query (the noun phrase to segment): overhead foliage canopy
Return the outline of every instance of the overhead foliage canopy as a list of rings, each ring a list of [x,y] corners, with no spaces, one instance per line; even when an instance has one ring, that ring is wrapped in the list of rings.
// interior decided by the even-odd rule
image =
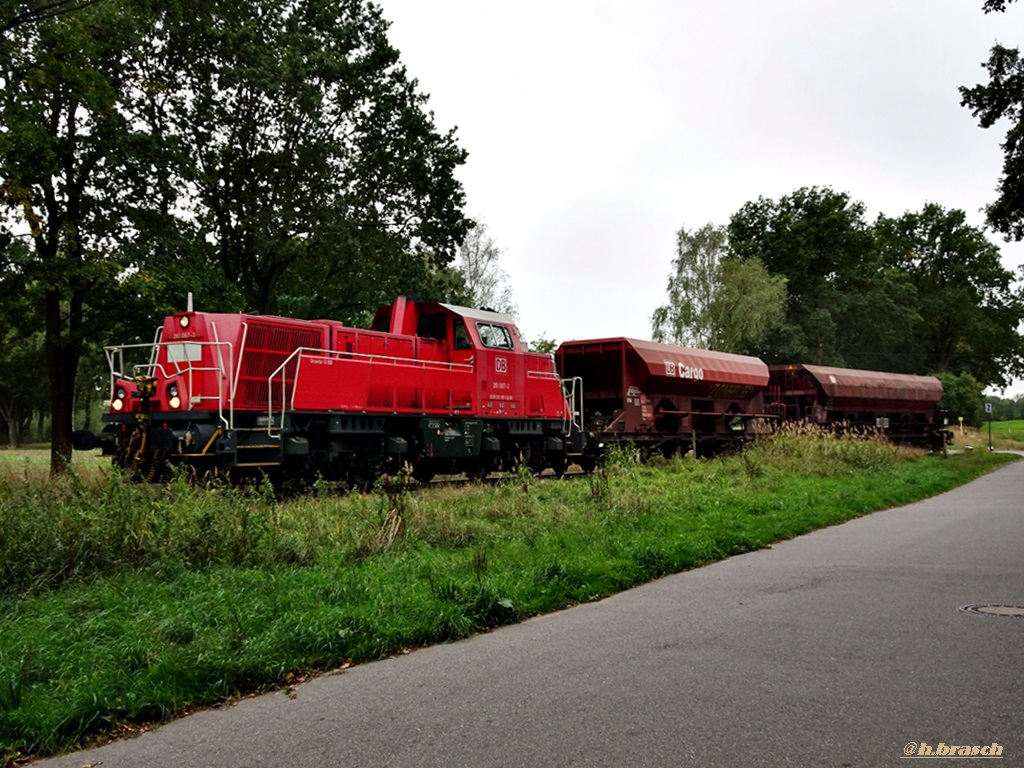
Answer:
[[[1001,263],[999,250],[979,229],[968,224],[964,212],[930,204],[896,218],[880,216],[874,224],[865,223],[863,204],[828,188],[802,188],[775,201],[763,198],[742,205],[725,229],[710,224],[692,233],[680,230],[668,288],[669,300],[651,317],[655,339],[756,355],[771,363],[809,363],[898,372],[968,374],[984,385],[1006,385],[1010,379],[1024,374],[1024,342],[1018,329],[1024,318],[1024,293]],[[778,314],[767,311],[778,305]]]
[[[118,323],[138,329],[181,302],[190,289],[205,309],[242,309],[354,320],[401,292],[425,298],[446,298],[453,286],[447,267],[472,223],[461,213],[465,195],[453,172],[466,158],[453,133],[439,134],[422,95],[387,40],[387,25],[374,5],[363,0],[224,0],[220,2],[131,0],[0,2],[0,259],[0,282],[23,287],[36,328],[44,328],[52,411],[55,470],[67,461],[78,364],[88,345],[116,337]]]
[[[798,362],[900,371],[897,348],[914,319],[908,300],[909,280],[883,263],[876,250],[873,232],[864,219],[864,204],[829,188],[802,188],[776,201],[763,198],[745,204],[731,219],[728,228],[732,250],[739,258],[759,258],[770,273],[787,278],[788,298],[785,320],[768,336],[762,349],[767,362],[775,363]]]
[[[903,344],[903,351],[909,366],[919,371],[967,372],[984,384],[1008,384],[1007,378],[1024,374],[1024,343],[1017,329],[1024,317],[1024,297],[1015,282],[1013,273],[1003,268],[998,247],[987,239],[982,231],[968,224],[963,210],[947,210],[931,202],[919,212],[908,212],[894,219],[880,216],[875,228],[880,251],[885,264],[908,275],[914,288],[914,309],[918,317]]]
[[[386,38],[387,24],[376,7],[361,0],[223,0],[215,4],[186,0],[169,9],[166,24],[156,32],[154,79],[146,105],[148,121],[161,143],[176,154],[177,189],[190,192],[179,203],[191,211],[197,241],[207,245],[229,281],[237,285],[251,308],[261,312],[275,311],[284,303],[290,313],[346,315],[387,300],[398,292],[430,294],[432,273],[450,263],[471,224],[461,212],[465,197],[453,171],[467,156],[455,143],[454,133],[438,134],[421,95]],[[310,266],[320,279],[310,282]]]

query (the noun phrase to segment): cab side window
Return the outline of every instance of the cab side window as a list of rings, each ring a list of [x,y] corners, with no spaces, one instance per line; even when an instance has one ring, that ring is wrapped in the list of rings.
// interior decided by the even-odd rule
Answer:
[[[508,350],[514,350],[514,345],[511,334],[506,326],[483,322],[477,322],[477,330],[483,345],[490,348]]]
[[[456,318],[453,322],[453,350],[468,350],[472,348],[466,327],[462,319]]]
[[[446,339],[446,317],[442,314],[432,314],[430,315],[424,315],[419,317],[417,327],[417,335],[424,338],[428,338],[443,341]]]

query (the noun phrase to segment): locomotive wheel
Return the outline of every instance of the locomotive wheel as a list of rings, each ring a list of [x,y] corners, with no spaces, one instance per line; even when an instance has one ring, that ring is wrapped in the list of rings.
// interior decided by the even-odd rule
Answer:
[[[371,492],[375,487],[377,476],[364,472],[354,472],[350,472],[347,482],[349,488],[358,492],[367,493]]]
[[[488,477],[492,473],[492,468],[489,462],[482,460],[478,463],[473,463],[464,470],[466,475],[469,480],[479,482]]]
[[[417,481],[426,484],[432,480],[435,474],[434,468],[425,460],[421,459],[414,465],[411,475]]]

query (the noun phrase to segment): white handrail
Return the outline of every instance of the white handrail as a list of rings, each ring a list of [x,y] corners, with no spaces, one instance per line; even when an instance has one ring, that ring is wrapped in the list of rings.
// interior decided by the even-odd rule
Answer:
[[[141,374],[156,377],[168,378],[185,373],[187,377],[187,386],[190,403],[216,399],[218,404],[218,418],[229,429],[233,429],[233,398],[228,398],[229,418],[224,417],[225,383],[228,379],[228,372],[224,365],[223,347],[227,348],[228,366],[233,360],[233,348],[231,342],[176,341],[170,342],[156,341],[152,344],[141,344],[114,345],[103,347],[110,371],[110,391],[113,391],[114,383],[117,379],[132,379]],[[215,366],[195,366],[190,359],[185,369],[179,368],[171,374],[157,359],[161,347],[186,344],[202,347],[215,347],[219,363]],[[196,395],[195,378],[197,373],[216,373],[218,392],[216,396],[206,395]],[[151,348],[150,362],[133,366],[130,373],[125,370],[125,350]]]
[[[561,379],[562,391],[563,395],[569,404],[567,418],[563,420],[563,430],[568,432],[570,423],[582,432],[584,419],[583,406],[583,390],[582,377],[577,376],[567,379]],[[570,387],[566,389],[567,382]]]
[[[453,371],[473,372],[474,366],[470,364],[389,356],[385,355],[303,347],[298,347],[268,377],[268,437],[279,437],[284,424],[284,416],[287,405],[294,408],[295,388],[293,385],[290,404],[285,402],[287,383],[283,373],[292,360],[305,354],[324,356],[333,359],[347,360],[354,359],[392,364],[396,367],[405,367],[421,369],[430,368]],[[276,435],[274,432],[274,380],[279,374],[281,378],[280,424]],[[298,374],[298,363],[296,363],[296,377]]]
[[[229,418],[225,419],[223,413],[223,385],[219,382],[227,377],[224,371],[224,364],[216,322],[212,320],[210,322],[213,332],[219,364],[221,369],[221,376],[218,382],[219,396],[219,418],[229,430],[233,429],[234,421],[234,412],[235,390],[237,379],[231,382],[231,386],[228,398]],[[228,342],[229,350],[229,363],[226,370],[232,369],[233,349]],[[240,349],[239,358],[242,355],[244,346],[244,338]]]

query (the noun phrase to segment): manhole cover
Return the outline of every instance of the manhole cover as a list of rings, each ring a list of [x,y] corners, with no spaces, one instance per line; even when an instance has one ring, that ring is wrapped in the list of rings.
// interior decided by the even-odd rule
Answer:
[[[963,612],[972,614],[990,616],[1011,617],[1024,618],[1024,606],[1006,605],[965,605],[958,609]]]

